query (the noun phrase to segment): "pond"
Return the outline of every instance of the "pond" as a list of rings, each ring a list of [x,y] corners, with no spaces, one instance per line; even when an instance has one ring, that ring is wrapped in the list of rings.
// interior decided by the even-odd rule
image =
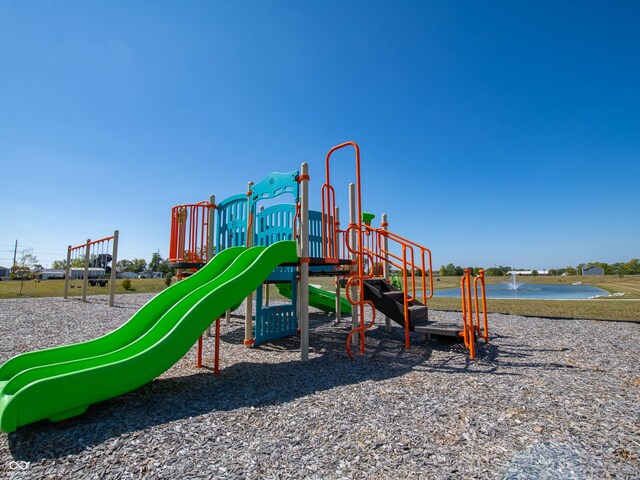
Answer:
[[[576,285],[560,284],[541,284],[519,283],[514,290],[512,283],[504,283],[502,284],[494,284],[486,286],[486,294],[487,298],[505,299],[542,299],[575,300],[586,299],[600,295],[609,295],[608,291],[589,285],[580,284]],[[450,289],[435,290],[434,297],[460,297],[460,288],[448,288]]]

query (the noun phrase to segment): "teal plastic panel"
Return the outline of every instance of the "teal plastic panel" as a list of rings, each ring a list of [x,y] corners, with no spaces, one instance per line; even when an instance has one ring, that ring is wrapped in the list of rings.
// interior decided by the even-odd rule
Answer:
[[[241,246],[246,246],[247,210],[247,196],[244,194],[236,194],[228,198],[217,204],[217,250],[220,251],[230,247]]]
[[[282,338],[296,334],[298,325],[296,312],[297,308],[296,297],[297,299],[297,284],[295,272],[288,272],[288,280],[286,284],[292,293],[291,298],[293,303],[289,304],[281,304],[269,306],[263,306],[263,296],[261,287],[256,290],[256,309],[254,339],[254,347],[266,341]]]
[[[280,173],[276,172],[268,175],[258,183],[253,186],[251,191],[252,193],[250,197],[252,210],[255,214],[255,205],[261,200],[271,199],[287,193],[291,194],[294,198],[294,203],[298,202],[299,196],[299,184],[296,180],[299,175],[299,170],[287,173]]]

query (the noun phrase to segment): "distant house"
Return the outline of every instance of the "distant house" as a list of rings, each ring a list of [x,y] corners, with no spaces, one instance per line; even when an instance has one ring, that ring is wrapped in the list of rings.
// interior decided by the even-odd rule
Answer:
[[[4,267],[0,267],[0,278],[6,278],[10,276],[11,269],[9,268]]]
[[[116,278],[120,279],[123,278],[138,278],[138,273],[132,272],[130,272],[126,271],[128,272],[123,272],[117,273]]]
[[[138,278],[162,278],[163,274],[160,272],[155,272],[150,270],[146,270],[146,271],[141,272],[138,274]]]
[[[596,266],[589,266],[591,267],[586,267],[582,269],[582,274],[585,275],[604,275],[604,271],[603,268]]]

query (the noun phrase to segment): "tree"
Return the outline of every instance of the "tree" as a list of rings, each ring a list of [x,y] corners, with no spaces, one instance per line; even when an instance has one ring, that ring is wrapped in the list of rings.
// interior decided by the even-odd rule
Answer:
[[[536,270],[532,270],[532,276],[538,276],[539,274],[540,273]]]
[[[146,260],[138,258],[134,258],[131,262],[131,271],[135,273],[139,273],[147,269],[147,264]]]
[[[33,253],[33,249],[29,248],[21,250],[18,264],[12,267],[12,277],[20,279],[20,290],[18,295],[22,295],[24,280],[31,278],[31,268],[38,263],[38,259]]]
[[[67,263],[66,259],[62,260],[56,260],[52,262],[51,268],[54,269],[62,270],[66,270]]]
[[[159,271],[159,267],[163,260],[159,253],[156,252],[152,254],[152,258],[148,265],[149,270],[155,271]]]
[[[84,258],[76,258],[76,259],[72,261],[71,266],[73,268],[84,268]]]
[[[132,271],[132,263],[130,260],[126,259],[122,259],[117,262],[117,270],[124,272],[127,271]]]
[[[456,276],[456,266],[451,263],[445,267],[445,271],[447,276]]]
[[[495,277],[500,276],[504,276],[504,273],[502,269],[500,268],[495,267],[491,267],[486,270],[486,274],[489,276],[493,276]]]
[[[636,258],[634,258],[627,262],[624,267],[628,274],[640,274],[640,259]]]
[[[446,269],[444,265],[441,265],[440,269],[439,270],[439,275],[442,277],[446,275]]]
[[[569,275],[577,275],[577,271],[574,267],[570,266],[567,266],[566,269],[566,274]]]

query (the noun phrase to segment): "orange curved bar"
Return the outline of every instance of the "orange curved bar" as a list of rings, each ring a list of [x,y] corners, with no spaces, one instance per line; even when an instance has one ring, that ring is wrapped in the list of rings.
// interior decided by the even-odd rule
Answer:
[[[321,190],[322,194],[322,211],[323,219],[326,219],[326,228],[323,228],[323,256],[326,258],[337,258],[330,255],[331,251],[335,256],[337,248],[335,241],[336,237],[335,232],[336,228],[334,212],[335,212],[335,191],[331,185],[330,172],[330,159],[332,154],[338,150],[351,146],[355,149],[356,171],[356,184],[357,220],[359,228],[358,237],[358,243],[360,248],[362,245],[362,234],[361,230],[362,220],[362,206],[360,163],[360,150],[358,145],[354,142],[349,141],[332,147],[328,152],[325,159],[325,182],[322,186]],[[330,237],[333,241],[333,248],[329,248]],[[330,191],[330,195],[326,194]]]
[[[476,329],[477,335],[485,340],[485,343],[489,343],[487,310],[486,307],[486,299],[484,270],[480,270],[478,276],[474,280],[476,316]],[[482,292],[482,307],[483,327],[481,333],[480,322],[479,297],[478,291],[478,283],[480,283]]]
[[[469,319],[468,326],[468,339],[469,343],[468,347],[470,352],[470,358],[473,359],[475,358],[475,329],[473,323],[472,299],[471,296],[471,273],[470,269],[465,269],[465,275],[467,279],[466,283],[467,289],[467,310]]]

